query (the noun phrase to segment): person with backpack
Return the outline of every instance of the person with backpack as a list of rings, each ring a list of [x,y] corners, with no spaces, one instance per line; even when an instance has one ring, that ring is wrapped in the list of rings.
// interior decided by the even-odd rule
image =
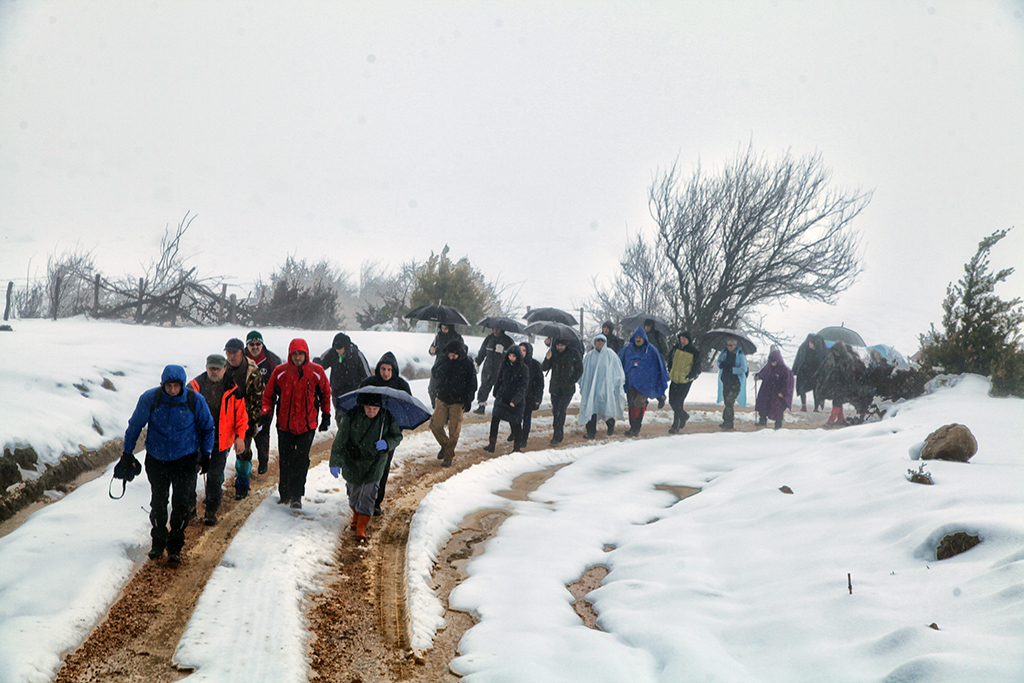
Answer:
[[[256,362],[245,353],[241,340],[232,337],[225,345],[226,373],[243,394],[248,426],[244,436],[244,451],[236,455],[234,484],[236,500],[244,499],[249,493],[251,479],[253,454],[252,447],[254,439],[258,432],[262,409],[262,396],[265,382]]]
[[[318,357],[314,358],[314,362],[330,372],[330,384],[331,394],[335,402],[336,419],[340,420],[343,414],[339,402],[341,396],[362,386],[366,379],[371,376],[371,371],[365,356],[347,334],[339,331],[333,339],[331,347]]]
[[[206,361],[206,371],[191,381],[188,386],[204,398],[213,415],[215,429],[214,446],[208,466],[199,472],[205,475],[204,523],[210,527],[217,523],[216,513],[220,506],[228,451],[234,446],[236,458],[241,456],[245,449],[245,436],[248,430],[248,418],[243,391],[227,371],[227,359],[219,354],[211,354]],[[195,508],[196,491],[193,487],[191,509]]]
[[[261,332],[253,330],[248,333],[244,349],[246,357],[254,362],[259,370],[264,388],[269,379],[271,372],[282,363],[280,357],[265,346]],[[258,475],[266,474],[269,467],[269,454],[271,414],[261,415],[258,422],[253,440],[256,446],[258,463]],[[226,346],[226,352],[237,348],[234,340],[230,340]]]
[[[117,467],[137,471],[140,466],[133,453],[143,428],[147,428],[145,468],[151,489],[151,510],[150,514],[152,547],[147,556],[153,560],[160,559],[166,550],[169,564],[180,563],[185,539],[185,529],[189,521],[190,493],[195,491],[197,470],[201,467],[208,467],[215,442],[215,425],[207,403],[202,395],[187,387],[185,369],[179,365],[167,365],[162,372],[160,386],[146,391],[140,397],[128,424],[123,443],[124,452]],[[168,502],[171,508],[168,521]]]
[[[357,405],[342,416],[332,448],[329,465],[330,474],[337,479],[341,475],[345,480],[349,506],[353,514],[352,523],[357,539],[363,540],[367,539],[366,529],[374,510],[380,480],[386,466],[388,453],[394,451],[403,439],[402,432],[395,419],[382,405],[381,394],[359,393],[357,399]]]
[[[324,368],[308,360],[308,345],[304,339],[296,338],[289,345],[288,362],[278,366],[271,374],[264,391],[262,413],[269,416],[277,405],[278,448],[279,456],[279,504],[288,504],[292,509],[301,510],[307,475],[310,463],[309,454],[317,426],[317,416],[320,412],[319,431],[327,431],[330,425],[331,411],[331,390]]]

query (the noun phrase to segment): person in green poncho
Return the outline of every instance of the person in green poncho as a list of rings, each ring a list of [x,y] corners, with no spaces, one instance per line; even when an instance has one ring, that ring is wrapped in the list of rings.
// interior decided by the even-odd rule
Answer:
[[[396,448],[403,438],[401,430],[393,416],[381,406],[381,394],[361,393],[354,408],[346,413],[341,421],[332,448],[330,462],[330,472],[336,479],[340,474],[345,479],[349,505],[353,512],[352,524],[358,539],[365,541],[367,525],[373,513],[380,480],[387,463],[388,452]]]

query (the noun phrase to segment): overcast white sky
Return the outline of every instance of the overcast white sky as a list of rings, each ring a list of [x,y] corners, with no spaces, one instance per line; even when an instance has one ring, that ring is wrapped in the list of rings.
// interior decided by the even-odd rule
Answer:
[[[716,169],[749,142],[768,155],[820,152],[837,185],[875,190],[874,199],[855,224],[863,235],[865,272],[836,308],[800,305],[773,312],[768,324],[796,336],[844,321],[872,343],[888,342],[913,352],[917,334],[941,319],[941,299],[982,237],[998,229],[1018,226],[994,253],[994,267],[1020,266],[1024,248],[1024,4],[1000,0],[961,2],[549,2],[58,2],[1,0],[0,19],[0,279],[43,273],[47,256],[80,244],[109,276],[141,272],[141,263],[156,256],[162,231],[189,211],[198,215],[184,244],[203,274],[233,275],[241,293],[258,275],[266,276],[290,254],[316,261],[323,255],[355,273],[367,258],[394,264],[451,246],[453,257],[467,256],[489,277],[522,284],[521,305],[571,307],[591,295],[591,279],[610,280],[629,233],[654,227],[645,200],[654,174],[677,160],[687,173],[698,163]],[[1024,294],[1024,271],[999,291],[1005,297]]]

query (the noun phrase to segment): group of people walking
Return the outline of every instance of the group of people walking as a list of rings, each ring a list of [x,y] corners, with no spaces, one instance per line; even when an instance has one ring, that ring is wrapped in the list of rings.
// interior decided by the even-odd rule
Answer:
[[[187,523],[197,515],[196,477],[205,474],[204,524],[217,525],[229,450],[235,453],[235,500],[248,496],[252,478],[269,472],[270,425],[276,414],[279,458],[279,503],[301,511],[314,433],[329,430],[333,407],[337,429],[330,456],[330,474],[344,478],[356,537],[365,540],[368,521],[380,513],[394,452],[402,439],[402,430],[377,393],[361,392],[352,408],[344,410],[342,396],[367,385],[412,394],[393,353],[385,352],[372,371],[359,347],[345,333],[336,334],[330,348],[312,359],[305,339],[292,339],[285,361],[265,347],[261,332],[254,330],[243,340],[228,339],[223,352],[207,355],[204,372],[188,382],[183,366],[165,366],[160,385],[143,393],[129,421],[115,475],[129,481],[144,469],[133,454],[143,428],[147,428],[145,470],[151,486],[151,560],[167,555],[169,562],[180,562]],[[532,343],[514,341],[502,328],[492,328],[474,358],[455,326],[440,324],[428,352],[435,357],[428,387],[432,410],[430,429],[438,443],[441,466],[452,466],[465,414],[478,402],[475,414],[485,414],[488,400],[493,398],[487,452],[495,452],[501,422],[509,423],[514,453],[527,446],[534,412],[540,408],[547,374],[552,413],[551,446],[563,442],[567,409],[579,388],[581,396],[578,419],[586,439],[595,439],[600,421],[610,436],[625,410],[629,421],[626,437],[639,435],[649,401],[668,402],[673,412],[672,435],[684,429],[689,417],[684,404],[693,382],[700,375],[701,355],[688,330],[679,331],[671,347],[649,319],[626,340],[617,337],[609,320],[582,357],[574,340],[548,339],[542,360],[535,357]],[[753,377],[761,383],[755,406],[760,426],[782,427],[784,412],[792,407],[794,388],[806,412],[808,392],[816,413],[831,399],[830,425],[845,424],[843,404],[865,405],[866,393],[859,382],[867,369],[843,342],[829,346],[819,335],[810,334],[800,347],[791,370],[774,346],[765,365]],[[716,358],[723,429],[733,429],[735,404],[746,405],[747,358],[735,339],[729,339]]]

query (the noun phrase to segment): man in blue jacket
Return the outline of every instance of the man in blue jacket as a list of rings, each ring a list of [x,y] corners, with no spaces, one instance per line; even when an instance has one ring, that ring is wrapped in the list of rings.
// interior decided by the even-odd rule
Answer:
[[[166,548],[169,563],[179,563],[185,538],[184,531],[189,521],[190,493],[195,490],[197,470],[205,471],[209,464],[214,445],[214,421],[206,401],[201,394],[187,387],[184,367],[169,364],[163,371],[160,386],[146,391],[142,394],[130,419],[124,439],[124,451],[120,465],[129,469],[138,468],[139,464],[132,454],[143,428],[148,426],[145,444],[147,453],[145,467],[151,487],[152,548],[148,555],[150,559],[160,559]],[[168,530],[168,497],[171,503],[170,526]]]

